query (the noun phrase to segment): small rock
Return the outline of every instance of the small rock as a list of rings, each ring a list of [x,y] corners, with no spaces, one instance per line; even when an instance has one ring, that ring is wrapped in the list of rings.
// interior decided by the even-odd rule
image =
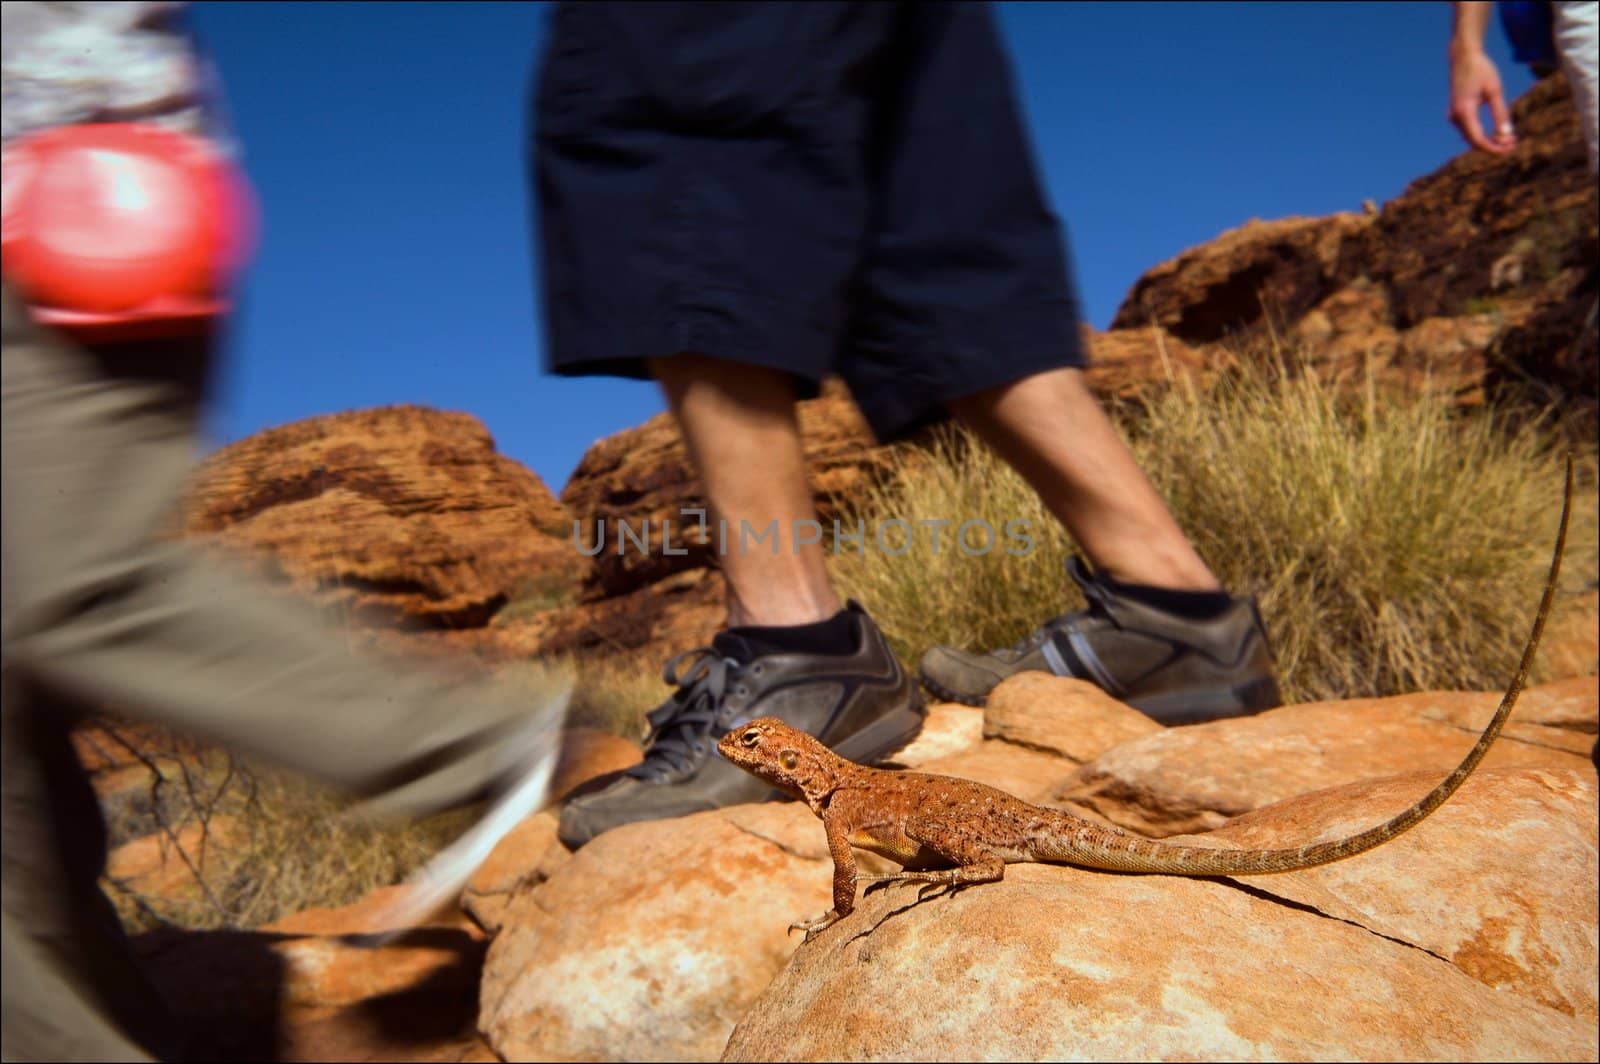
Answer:
[[[505,836],[473,875],[463,893],[462,908],[487,932],[492,934],[500,929],[506,907],[515,891],[524,886],[543,882],[570,858],[570,853],[557,837],[558,813],[552,810],[527,818]]]
[[[1059,755],[1079,764],[1088,762],[1106,750],[1128,740],[1163,730],[1159,722],[1116,700],[1096,686],[1085,681],[1029,671],[1007,679],[990,694],[984,714],[984,736]]]
[[[792,920],[827,910],[831,892],[824,836],[810,810],[794,802],[738,806],[674,820],[628,825],[603,834],[572,855],[548,880],[516,893],[504,913],[502,926],[489,951],[482,988],[480,1026],[494,1049],[507,1059],[710,1060],[718,1058],[734,1025],[787,960],[800,941],[786,931]]]
[[[1501,700],[1493,693],[1430,692],[1381,698],[1286,706],[1254,716],[1168,729],[1117,746],[1079,770],[1053,794],[1054,801],[1072,809],[1092,812],[1136,833],[1158,836],[1211,830],[1229,818],[1270,803],[1337,784],[1427,769],[1445,774],[1460,762]],[[1529,690],[1482,766],[1571,768],[1588,763],[1592,742],[1568,727],[1542,723],[1546,711],[1564,720],[1577,711],[1563,700],[1545,697]],[[1587,713],[1596,713],[1592,696]]]
[[[981,710],[953,703],[932,703],[927,708],[927,715],[922,730],[913,741],[889,758],[894,764],[913,767],[974,748],[982,742],[983,714]]]

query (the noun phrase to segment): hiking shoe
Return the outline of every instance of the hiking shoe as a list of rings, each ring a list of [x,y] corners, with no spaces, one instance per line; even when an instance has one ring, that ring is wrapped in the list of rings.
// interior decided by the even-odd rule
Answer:
[[[879,629],[853,601],[846,607],[856,649],[848,654],[774,652],[755,655],[737,633],[719,632],[711,646],[679,653],[668,662],[663,677],[679,689],[648,716],[652,729],[642,762],[615,775],[610,782],[568,801],[561,812],[558,836],[574,850],[605,831],[628,823],[674,817],[716,808],[783,797],[779,791],[713,753],[721,736],[757,717],[772,715],[814,736],[845,758],[867,763],[900,749],[920,732],[925,711],[914,680],[899,663]]]
[[[941,698],[981,707],[996,684],[1020,672],[1039,671],[1091,681],[1117,699],[1168,725],[1252,714],[1282,704],[1264,626],[1253,598],[1237,598],[1220,614],[1204,621],[1181,616],[1133,599],[1087,572],[1081,560],[1073,557],[1066,568],[1088,600],[1088,610],[1051,618],[1016,646],[981,654],[943,646],[932,647],[921,660],[919,675],[924,687]]]

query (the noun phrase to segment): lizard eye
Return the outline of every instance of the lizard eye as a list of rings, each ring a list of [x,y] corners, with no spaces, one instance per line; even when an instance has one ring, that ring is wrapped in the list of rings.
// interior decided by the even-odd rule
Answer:
[[[779,759],[782,767],[788,770],[793,770],[798,766],[799,760],[798,754],[792,750],[785,750],[780,755]]]
[[[752,728],[741,734],[741,742],[748,747],[752,747],[758,744],[760,740],[760,733],[759,729]]]

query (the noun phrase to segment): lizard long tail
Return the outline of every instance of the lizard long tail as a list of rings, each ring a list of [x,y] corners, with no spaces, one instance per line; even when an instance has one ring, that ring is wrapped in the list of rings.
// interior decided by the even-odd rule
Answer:
[[[1472,750],[1451,774],[1418,802],[1384,823],[1344,839],[1288,849],[1258,850],[1225,850],[1169,844],[1083,824],[1078,830],[1063,832],[1066,841],[1050,848],[1054,852],[1037,854],[1036,859],[1062,861],[1082,866],[1126,871],[1188,875],[1232,875],[1282,873],[1329,863],[1360,854],[1392,839],[1421,822],[1448,800],[1478,766],[1504,726],[1523,688],[1538,647],[1557,586],[1565,546],[1574,486],[1574,460],[1569,452],[1566,463],[1566,483],[1560,524],[1546,585],[1524,653],[1498,709]]]

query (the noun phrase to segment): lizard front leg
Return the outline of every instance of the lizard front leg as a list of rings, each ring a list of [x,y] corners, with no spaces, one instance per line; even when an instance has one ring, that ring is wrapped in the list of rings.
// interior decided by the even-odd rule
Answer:
[[[848,829],[842,817],[825,813],[822,817],[833,865],[833,909],[819,917],[791,924],[789,930],[803,930],[806,941],[853,911],[857,879],[856,863],[849,841]]]

